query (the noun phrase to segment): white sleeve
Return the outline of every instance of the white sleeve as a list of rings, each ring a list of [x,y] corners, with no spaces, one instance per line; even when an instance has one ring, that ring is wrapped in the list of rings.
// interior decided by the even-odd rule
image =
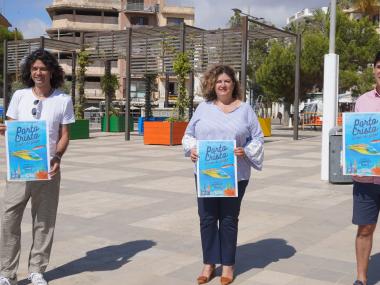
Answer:
[[[196,138],[186,133],[182,139],[182,144],[185,155],[185,157],[189,157],[191,153],[191,149],[196,148],[197,144],[197,142]]]
[[[201,103],[195,111],[185,131],[184,137],[182,139],[182,144],[184,152],[185,157],[190,157],[192,148],[196,148],[197,144],[197,140],[195,136],[195,127],[197,123],[199,120],[199,115],[200,111],[203,106],[204,103]]]
[[[18,120],[19,116],[18,111],[18,107],[20,100],[20,95],[19,91],[16,91],[13,95],[10,102],[6,115],[8,117],[15,120]]]
[[[246,155],[246,158],[251,166],[257,170],[262,170],[263,163],[264,157],[264,139],[262,131],[260,125],[256,116],[252,109],[249,109],[249,114],[248,118],[250,127],[250,137],[245,146],[244,147],[244,151]]]
[[[67,96],[67,98],[65,106],[64,113],[62,119],[61,124],[70,124],[75,122],[75,117],[73,108],[73,104],[70,96]]]

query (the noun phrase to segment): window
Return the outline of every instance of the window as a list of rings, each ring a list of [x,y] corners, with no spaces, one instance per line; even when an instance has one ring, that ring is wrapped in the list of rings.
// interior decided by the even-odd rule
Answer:
[[[55,15],[68,15],[66,14],[71,15],[73,14],[73,10],[63,9],[57,11],[56,10]]]
[[[128,0],[127,3],[127,10],[134,11],[143,11],[144,9],[144,0]]]
[[[131,98],[144,99],[145,97],[145,92],[146,86],[145,88],[145,83],[144,81],[140,81],[132,80],[131,84],[130,95],[131,93]]]
[[[169,99],[175,99],[177,96],[177,83],[175,82],[170,82],[169,81],[168,86]]]
[[[183,20],[185,19],[181,18],[168,17],[167,20],[167,25],[179,25],[185,21]]]
[[[148,19],[147,17],[137,16],[132,16],[131,19],[131,24],[134,25],[148,25]]]
[[[118,13],[116,12],[104,12],[104,16],[107,17],[118,17]]]
[[[102,15],[100,11],[86,10],[76,10],[76,15],[91,16],[100,16]]]

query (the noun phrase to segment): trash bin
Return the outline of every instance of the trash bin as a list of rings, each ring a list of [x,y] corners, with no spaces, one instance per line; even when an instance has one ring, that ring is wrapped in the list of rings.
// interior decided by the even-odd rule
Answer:
[[[336,127],[331,129],[329,133],[329,183],[340,183],[349,184],[353,183],[352,177],[349,175],[342,175],[342,159],[341,157],[343,153],[342,150],[342,130],[340,127]]]

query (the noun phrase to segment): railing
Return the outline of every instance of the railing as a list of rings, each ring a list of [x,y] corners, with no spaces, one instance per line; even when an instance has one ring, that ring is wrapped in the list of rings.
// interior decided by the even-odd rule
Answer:
[[[302,114],[300,119],[303,130],[305,126],[319,127],[322,126],[322,118],[323,114],[319,112],[306,112]]]
[[[137,11],[144,12],[142,11],[149,12],[158,12],[159,10],[159,5],[144,5],[144,3],[127,3],[126,8],[127,11]]]
[[[127,3],[126,8],[129,11],[144,11],[144,3]]]
[[[84,111],[84,119],[88,119],[89,121],[89,126],[90,130],[100,130],[101,128],[101,117],[103,116],[103,112],[95,111]]]
[[[307,126],[317,127],[322,126],[323,120],[322,121],[323,113],[317,112],[307,112],[300,115],[300,122],[303,129],[306,125]],[[341,127],[342,125],[342,114],[344,113],[339,112],[337,118],[336,125]]]

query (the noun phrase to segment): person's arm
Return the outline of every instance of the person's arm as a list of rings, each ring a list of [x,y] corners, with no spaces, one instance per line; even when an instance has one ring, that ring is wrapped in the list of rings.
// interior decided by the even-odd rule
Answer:
[[[59,135],[59,139],[57,145],[56,153],[50,162],[51,168],[49,173],[52,177],[53,176],[60,170],[60,165],[62,157],[66,150],[69,144],[69,125],[65,124],[60,126]]]
[[[16,91],[13,95],[9,104],[8,109],[6,115],[7,120],[11,121],[12,120],[17,120],[18,118],[18,112],[17,107],[19,103],[20,99],[20,97],[18,91]],[[0,135],[5,135],[6,128],[5,124],[0,124]]]
[[[252,167],[260,171],[262,168],[264,156],[264,139],[262,131],[260,125],[256,116],[254,112],[250,108],[248,117],[250,124],[250,137],[247,142],[243,149],[237,148],[237,151],[242,152],[241,156],[243,156],[249,163]],[[235,153],[236,155],[236,150]]]
[[[4,137],[6,129],[6,125],[4,124],[0,124],[0,135],[3,135]],[[7,121],[10,121],[15,120],[13,118],[7,117]]]
[[[5,124],[0,124],[0,135],[4,136],[5,134],[6,128]]]
[[[182,139],[182,144],[185,155],[185,157],[190,157],[194,163],[197,159],[197,154],[196,150],[197,142],[195,135],[195,126],[199,119],[199,114],[202,107],[200,104],[194,113],[186,129],[184,137]]]

